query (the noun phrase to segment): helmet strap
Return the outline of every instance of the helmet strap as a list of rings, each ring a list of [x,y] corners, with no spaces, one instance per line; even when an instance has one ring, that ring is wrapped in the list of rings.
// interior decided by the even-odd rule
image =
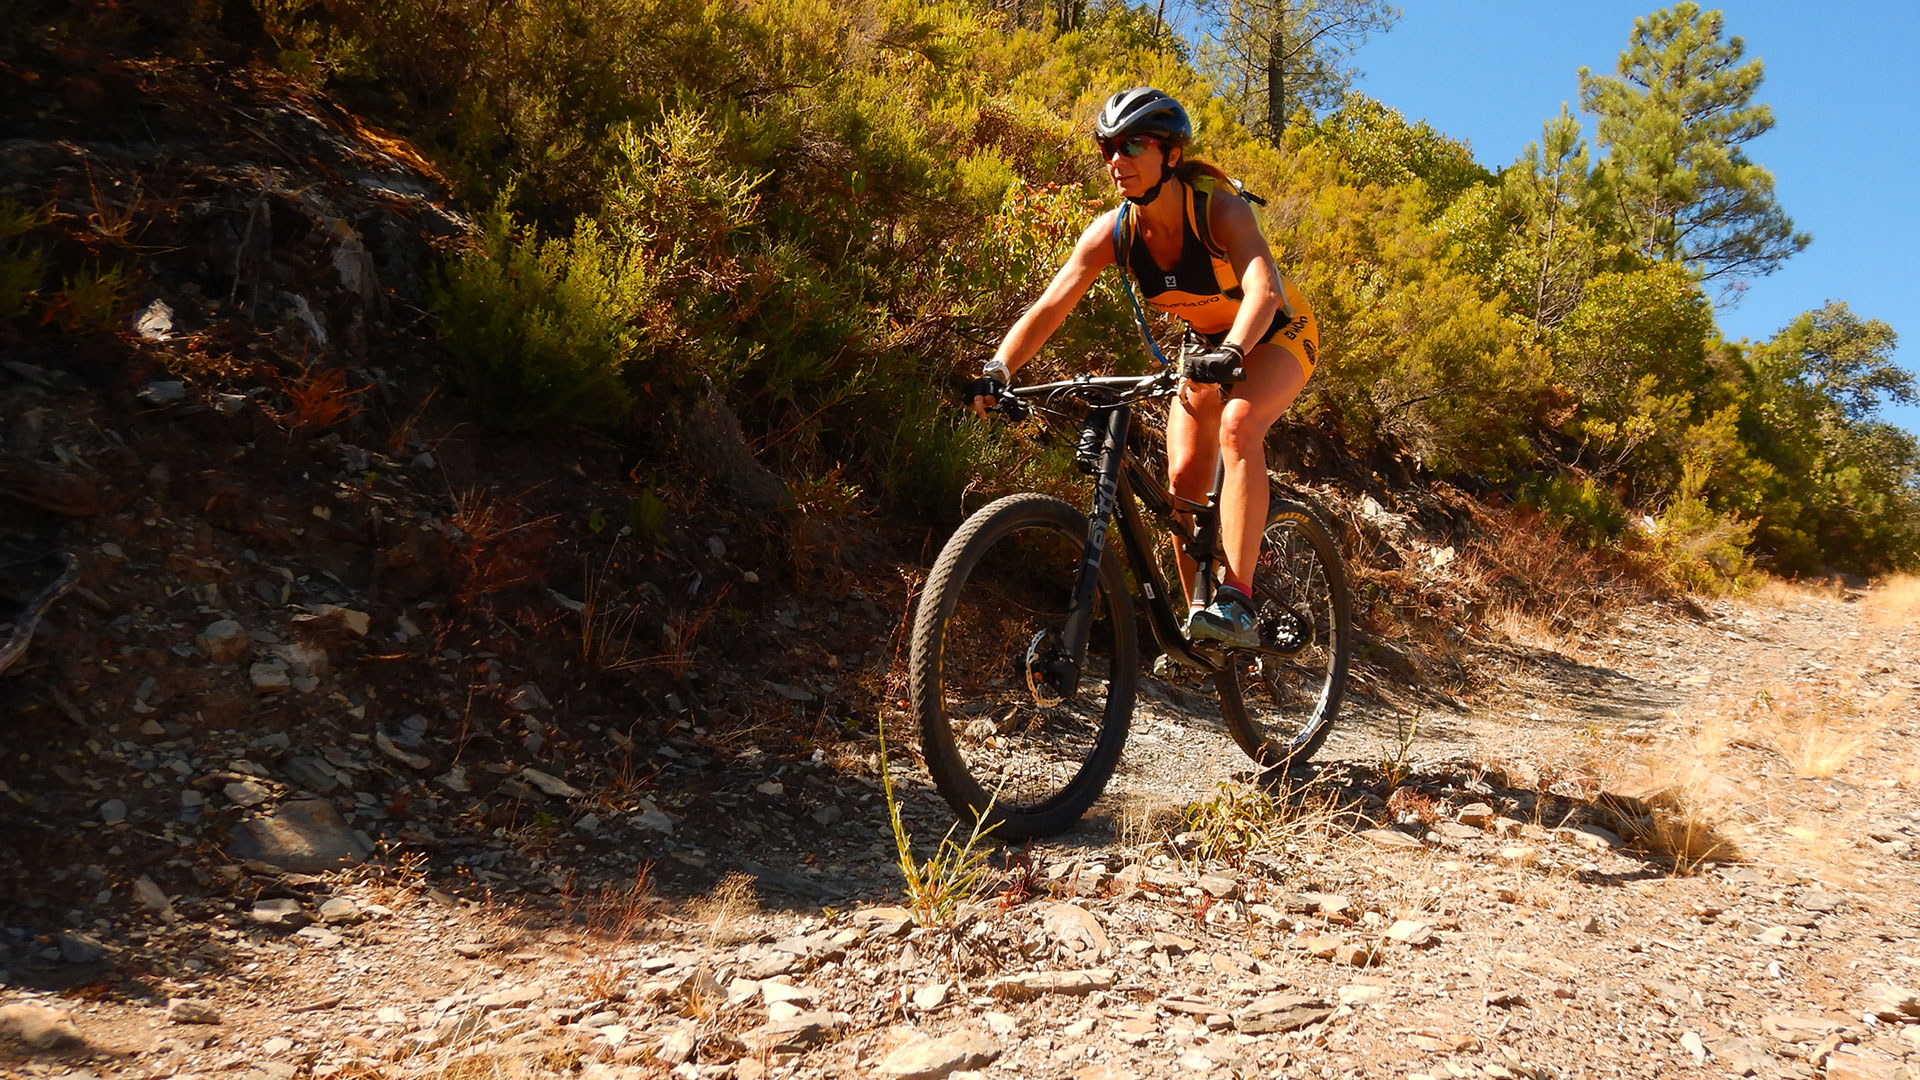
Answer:
[[[1162,175],[1158,182],[1139,196],[1125,196],[1127,201],[1137,206],[1145,206],[1153,202],[1159,195],[1165,184],[1174,177],[1173,169],[1165,163],[1163,158]]]

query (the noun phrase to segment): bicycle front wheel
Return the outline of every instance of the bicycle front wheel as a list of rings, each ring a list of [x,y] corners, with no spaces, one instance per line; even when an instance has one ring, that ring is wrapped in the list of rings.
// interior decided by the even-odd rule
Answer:
[[[911,691],[927,765],[935,786],[965,823],[983,814],[997,839],[1008,841],[1058,833],[1075,823],[1102,793],[1118,763],[1132,713],[1138,661],[1132,607],[1114,551],[1101,560],[1091,632],[1074,681],[1063,647],[1063,636],[1088,531],[1087,517],[1060,499],[1026,493],[997,500],[970,517],[943,548],[917,606],[911,645]]]
[[[1277,500],[1270,511],[1252,584],[1263,648],[1229,653],[1224,670],[1214,676],[1224,720],[1238,745],[1263,768],[1283,767],[1306,762],[1319,750],[1331,731],[1342,702],[1352,646],[1352,632],[1348,588],[1340,556],[1331,536],[1309,507]]]

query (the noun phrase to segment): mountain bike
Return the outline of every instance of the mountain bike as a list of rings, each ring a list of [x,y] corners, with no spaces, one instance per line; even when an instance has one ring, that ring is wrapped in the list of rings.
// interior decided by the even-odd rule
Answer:
[[[1210,602],[1221,560],[1218,535],[1221,470],[1204,504],[1174,496],[1130,445],[1137,405],[1175,395],[1179,379],[1163,370],[1148,376],[1084,377],[1005,390],[996,410],[1017,421],[1037,412],[1050,423],[1080,421],[1075,461],[1094,481],[1090,513],[1049,495],[1030,493],[1002,497],[972,514],[944,545],[918,601],[911,638],[911,698],[932,783],[964,821],[981,816],[1003,842],[1050,835],[1072,826],[1100,796],[1116,769],[1134,708],[1141,646],[1135,619],[1136,590],[1154,643],[1176,664],[1212,678],[1222,717],[1234,741],[1266,771],[1306,762],[1324,743],[1340,709],[1353,641],[1347,585],[1337,546],[1312,509],[1295,501],[1272,499],[1251,584],[1261,639],[1255,648],[1227,647],[1185,637],[1182,598],[1169,590],[1143,508],[1193,561],[1188,593],[1198,605]]]

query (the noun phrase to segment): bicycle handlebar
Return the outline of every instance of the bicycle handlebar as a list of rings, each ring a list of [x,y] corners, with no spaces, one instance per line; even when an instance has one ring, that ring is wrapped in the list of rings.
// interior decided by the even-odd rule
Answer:
[[[1050,399],[1061,396],[1078,398],[1090,404],[1108,406],[1170,396],[1177,391],[1178,377],[1171,371],[1164,370],[1142,376],[1080,376],[1072,379],[1020,387],[1009,386],[1002,394],[996,409],[1015,419],[1023,418],[1034,406],[1028,399]]]

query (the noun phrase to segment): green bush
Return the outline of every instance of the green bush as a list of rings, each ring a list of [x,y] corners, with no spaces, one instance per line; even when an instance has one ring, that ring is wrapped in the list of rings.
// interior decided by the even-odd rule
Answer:
[[[520,231],[510,213],[499,207],[481,220],[479,248],[453,261],[433,297],[440,333],[457,366],[455,371],[484,419],[507,430],[523,430],[555,420],[604,425],[625,418],[633,402],[621,376],[640,345],[642,316],[653,297],[653,280],[638,250],[606,236],[594,222],[584,219],[572,237],[542,240],[532,228]]]
[[[44,222],[45,213],[22,206],[11,200],[0,200],[0,320],[27,314],[45,279],[46,261],[43,249],[27,241],[24,236]]]
[[[1650,537],[1659,565],[1674,583],[1692,590],[1719,596],[1749,585],[1754,575],[1754,564],[1747,551],[1753,535],[1753,523],[1713,509],[1702,496],[1710,475],[1707,469],[1696,461],[1686,462],[1678,494],[1658,516]]]
[[[1552,524],[1570,538],[1589,548],[1597,547],[1619,539],[1627,528],[1628,514],[1613,490],[1597,483],[1592,477],[1567,474],[1552,474],[1537,478],[1522,488],[1522,502],[1540,510]]]

